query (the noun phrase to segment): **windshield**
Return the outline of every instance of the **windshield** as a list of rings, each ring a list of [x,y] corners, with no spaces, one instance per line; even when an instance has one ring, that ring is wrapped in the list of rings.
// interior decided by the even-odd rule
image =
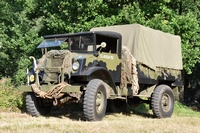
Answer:
[[[71,51],[74,51],[79,52],[77,51],[84,52],[89,52],[93,51],[94,41],[94,39],[93,34],[89,34],[91,35],[80,35],[70,36],[68,39],[68,44],[70,44]]]
[[[36,48],[44,48],[53,47],[57,47],[61,45],[67,38],[49,38],[51,39],[46,39]]]

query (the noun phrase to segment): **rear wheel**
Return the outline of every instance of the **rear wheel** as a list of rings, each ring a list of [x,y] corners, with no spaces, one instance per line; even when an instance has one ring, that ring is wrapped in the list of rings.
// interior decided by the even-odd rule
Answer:
[[[174,98],[172,90],[169,86],[165,85],[158,85],[160,86],[156,87],[153,93],[151,100],[151,105],[153,112],[154,115],[158,118],[162,118],[171,117],[173,113],[174,109]]]
[[[84,114],[87,120],[92,121],[98,121],[102,120],[105,114],[107,102],[106,89],[104,85],[103,81],[102,81],[98,79],[92,79],[88,84],[85,92],[84,99],[83,108]]]
[[[34,93],[30,92],[29,91],[26,95],[26,106],[28,113],[32,115],[33,116],[37,117],[41,115],[45,115],[49,114],[51,110],[52,104],[50,103],[47,104],[45,101],[45,99],[39,98],[36,97]]]

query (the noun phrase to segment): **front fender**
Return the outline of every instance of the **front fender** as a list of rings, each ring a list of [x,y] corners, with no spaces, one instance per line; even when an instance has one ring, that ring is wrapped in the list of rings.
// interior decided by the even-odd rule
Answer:
[[[100,79],[109,85],[113,90],[116,95],[117,93],[117,91],[116,86],[114,82],[113,78],[110,73],[106,68],[102,67],[91,67],[87,69],[88,70],[83,71],[81,75],[85,75],[86,76],[88,81],[92,80],[93,79]]]

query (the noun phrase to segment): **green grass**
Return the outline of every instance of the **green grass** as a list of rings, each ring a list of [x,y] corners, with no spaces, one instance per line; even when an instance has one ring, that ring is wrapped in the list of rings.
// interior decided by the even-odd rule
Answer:
[[[174,110],[173,115],[176,116],[181,116],[196,117],[200,117],[200,113],[199,111],[195,111],[193,110],[189,107],[180,103],[181,102],[176,101],[174,106]],[[141,103],[138,107],[132,108],[134,107],[128,107],[128,111],[129,111],[136,114],[145,115],[150,115],[154,114],[151,112],[153,111],[149,109],[149,105],[144,103],[142,105]]]
[[[193,117],[191,116],[195,117],[199,117],[200,116],[200,112],[192,110],[192,109],[187,106],[184,105],[178,102],[175,102],[174,115],[179,116],[189,116]]]

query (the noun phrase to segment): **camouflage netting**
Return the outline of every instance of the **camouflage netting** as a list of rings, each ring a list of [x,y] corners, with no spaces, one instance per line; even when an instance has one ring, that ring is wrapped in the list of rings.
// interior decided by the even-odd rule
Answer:
[[[122,66],[121,77],[121,81],[120,88],[124,88],[125,87],[129,84],[131,84],[131,88],[133,92],[133,94],[137,94],[139,89],[138,80],[136,64],[136,60],[133,56],[129,50],[126,46],[122,46]]]
[[[38,64],[38,68],[43,68],[44,71],[45,67],[63,67],[64,71],[64,73],[70,75],[70,73],[72,70],[72,55],[70,51],[68,50],[52,50],[47,53],[43,55],[43,57],[39,59]]]
[[[45,72],[43,79],[47,74],[49,77],[48,79],[46,76],[45,80],[51,79],[50,80],[58,79],[58,77],[57,73],[61,73],[62,67],[64,73],[69,75],[69,78],[72,70],[72,55],[70,51],[66,50],[52,50],[47,53],[43,55],[43,57],[38,60],[38,64],[37,66],[38,70],[43,71]],[[52,87],[48,92],[44,92],[40,90],[36,84],[32,84],[31,86],[37,97],[53,99],[55,99],[55,105],[57,104],[56,99],[61,97],[62,95],[61,93],[65,86],[69,85],[68,84],[64,82],[62,82]],[[53,72],[49,71],[53,68],[55,68],[55,70]],[[55,71],[56,69],[56,73]]]

